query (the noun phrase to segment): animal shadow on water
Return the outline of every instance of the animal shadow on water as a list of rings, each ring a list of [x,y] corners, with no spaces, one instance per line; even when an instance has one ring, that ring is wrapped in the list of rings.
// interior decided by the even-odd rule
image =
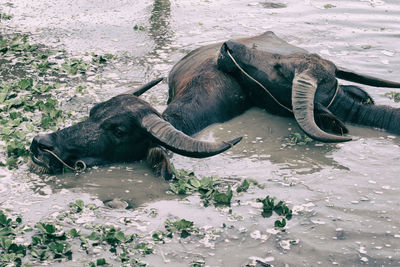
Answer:
[[[312,139],[330,143],[350,141],[351,137],[346,135],[349,131],[345,123],[374,128],[378,128],[394,134],[400,134],[400,109],[387,106],[375,105],[373,100],[366,91],[356,85],[340,85],[337,78],[371,86],[396,88],[400,88],[400,83],[380,79],[341,68],[315,54],[289,44],[270,31],[258,36],[227,41],[198,48],[184,57],[173,68],[168,76],[169,95],[167,108],[161,115],[138,96],[161,81],[161,79],[154,80],[132,93],[119,95],[96,105],[91,110],[88,120],[50,134],[38,136],[33,139],[31,147],[33,165],[51,173],[59,173],[65,165],[75,169],[120,162],[131,162],[145,159],[156,175],[169,179],[174,176],[166,150],[188,157],[203,158],[214,156],[229,149],[241,140],[241,135],[229,136],[230,141],[207,142],[191,137],[214,123],[222,123],[241,115],[250,108],[257,107],[277,116],[290,118],[306,134]],[[263,121],[258,123],[270,125],[271,121]]]

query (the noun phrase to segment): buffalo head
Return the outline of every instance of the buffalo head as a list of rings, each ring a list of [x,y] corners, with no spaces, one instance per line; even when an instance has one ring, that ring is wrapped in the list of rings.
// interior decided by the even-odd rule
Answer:
[[[358,113],[360,118],[354,118],[353,114],[360,110],[375,112],[370,107],[374,103],[365,91],[357,87],[340,86],[336,77],[351,81],[375,86],[400,88],[400,83],[383,80],[369,76],[359,74],[336,67],[332,62],[323,59],[317,55],[304,52],[288,54],[277,54],[250,48],[236,41],[227,41],[222,45],[218,58],[218,68],[223,71],[232,75],[241,85],[245,90],[250,101],[275,114],[293,116],[302,130],[308,135],[314,139],[325,142],[339,142],[352,140],[350,138],[342,135],[348,132],[341,120],[348,121],[389,130],[393,132],[393,130],[385,126],[386,120],[376,121],[370,120],[364,123],[360,120],[365,115]],[[400,117],[391,116],[393,109],[379,106],[380,114],[399,121]],[[320,117],[329,122],[321,123]],[[327,131],[342,134],[338,136]],[[348,110],[348,114],[343,114],[343,110]],[[396,134],[399,129],[395,129]]]
[[[33,164],[40,167],[44,172],[59,173],[63,168],[63,163],[72,166],[77,162],[89,166],[105,164],[115,162],[129,162],[144,159],[151,148],[161,146],[184,156],[201,158],[218,154],[228,149],[233,145],[240,141],[241,137],[228,142],[206,142],[197,140],[176,129],[146,102],[136,97],[163,79],[158,79],[144,86],[132,94],[120,94],[107,101],[97,104],[92,108],[88,119],[75,125],[49,134],[36,136],[33,140],[31,146]],[[154,159],[150,162],[154,164]]]

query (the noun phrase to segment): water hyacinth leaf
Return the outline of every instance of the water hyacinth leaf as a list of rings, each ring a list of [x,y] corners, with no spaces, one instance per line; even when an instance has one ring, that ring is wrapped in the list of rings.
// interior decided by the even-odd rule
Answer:
[[[74,238],[79,236],[79,235],[78,231],[74,228],[72,229],[70,229],[66,234],[68,238]]]
[[[215,205],[225,205],[230,206],[233,193],[230,186],[229,185],[227,192],[228,193],[222,193],[217,190],[215,191],[214,196]]]
[[[324,7],[326,9],[328,9],[336,7],[335,5],[331,4],[325,4]]]
[[[249,188],[250,184],[247,179],[244,179],[244,180],[240,186],[239,187],[238,186],[236,190],[238,193],[242,192],[246,192]]]
[[[198,188],[202,185],[201,184],[198,179],[194,178],[192,178],[190,179],[189,180],[190,183],[193,187]]]
[[[385,92],[384,96],[387,97],[397,103],[400,102],[400,94],[399,92],[391,91],[386,93]]]
[[[98,259],[96,261],[96,265],[98,266],[102,266],[107,264],[105,259],[103,258]]]
[[[137,250],[141,253],[140,254],[144,255],[148,255],[152,253],[153,251],[153,249],[149,243],[143,242],[141,243],[140,243],[135,246],[135,250]]]
[[[49,256],[47,255],[46,250],[42,250],[42,251],[35,248],[31,248],[30,251],[30,255],[31,253],[32,257],[36,258],[42,261],[48,259]]]
[[[275,227],[278,228],[284,228],[286,225],[286,219],[284,218],[281,219],[283,220],[276,220],[274,224]]]
[[[33,84],[33,80],[32,78],[29,78],[25,79],[21,79],[19,82],[19,86],[21,90],[27,90],[32,88]]]
[[[257,202],[261,202],[263,205],[263,210],[264,212],[269,211],[273,211],[275,205],[274,204],[274,199],[269,197],[270,196],[266,196],[266,198],[262,199],[257,199]]]
[[[75,208],[76,210],[76,212],[81,212],[84,208],[84,201],[80,200],[76,200],[75,203],[71,203],[70,206],[71,208]]]
[[[38,236],[32,236],[32,244],[34,245],[41,244],[42,239]]]
[[[158,241],[164,241],[164,232],[160,231],[158,231],[152,234],[152,236],[153,240]]]
[[[262,211],[262,215],[264,218],[268,218],[271,217],[273,213],[272,210],[268,210],[264,211],[265,210]]]
[[[64,249],[64,245],[63,243],[53,242],[49,244],[49,248],[55,253],[62,253]]]
[[[181,220],[173,222],[172,223],[173,226],[178,230],[186,229],[191,227],[193,226],[193,222],[185,220],[186,219],[181,219]]]
[[[187,230],[182,230],[180,236],[182,238],[186,238],[191,235]]]
[[[126,242],[126,238],[124,233],[120,231],[116,233],[115,234],[115,238],[122,243]]]
[[[0,245],[6,252],[11,245],[12,244],[12,240],[7,238],[0,238]]]
[[[39,223],[38,224],[37,228],[43,233],[48,234],[50,235],[55,233],[56,232],[56,228],[54,224],[48,223],[50,224]]]
[[[26,254],[26,247],[23,245],[19,245],[15,243],[13,243],[9,246],[8,251],[10,253],[14,253],[18,255],[25,256]]]
[[[8,218],[7,217],[5,214],[0,211],[0,226],[3,227],[9,226],[12,221],[12,219]]]

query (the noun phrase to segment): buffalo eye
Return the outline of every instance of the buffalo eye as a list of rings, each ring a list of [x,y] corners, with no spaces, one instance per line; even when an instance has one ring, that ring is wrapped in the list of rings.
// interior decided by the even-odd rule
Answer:
[[[113,129],[113,133],[116,137],[120,138],[124,136],[125,134],[126,136],[126,131],[120,127],[116,127]]]

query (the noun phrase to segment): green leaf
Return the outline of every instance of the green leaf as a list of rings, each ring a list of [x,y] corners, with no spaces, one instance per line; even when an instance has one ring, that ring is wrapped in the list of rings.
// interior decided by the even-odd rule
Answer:
[[[230,186],[229,185],[227,193],[222,193],[217,190],[215,190],[214,196],[214,200],[216,205],[225,205],[230,206],[231,201],[233,194],[233,193]]]
[[[192,179],[189,179],[189,182],[193,187],[198,188],[202,185],[201,184],[198,179],[194,178],[190,178]]]
[[[189,232],[186,230],[182,230],[181,233],[180,237],[183,238],[185,238],[191,235],[190,232]]]
[[[100,234],[96,232],[92,232],[89,236],[87,236],[88,239],[93,241],[96,240],[100,240]]]
[[[55,225],[48,223],[50,224],[46,224],[44,225],[44,229],[45,229],[47,234],[54,234],[56,230],[56,229]]]
[[[392,100],[397,103],[398,102],[400,102],[400,94],[399,92],[391,91],[386,93],[383,95],[387,97]]]
[[[173,223],[174,226],[179,230],[181,230],[189,228],[193,226],[193,222],[192,221],[188,221],[184,219],[181,219],[181,220],[174,222]]]
[[[125,234],[123,232],[119,231],[120,232],[115,233],[115,238],[122,243],[124,243],[126,240]]]
[[[99,266],[106,265],[106,260],[103,258],[98,259],[96,261],[96,265]]]
[[[67,232],[67,236],[70,238],[74,238],[78,236],[79,235],[78,231],[74,228],[72,229],[71,229]]]
[[[237,189],[236,191],[239,193],[242,192],[246,192],[248,189],[250,185],[250,184],[246,178],[242,183]]]
[[[76,199],[75,204],[79,209],[80,207],[80,210],[83,210],[84,206],[84,201],[82,200],[77,200]]]
[[[4,238],[0,238],[0,245],[6,252],[11,245],[12,244],[12,240],[10,239]]]
[[[21,79],[19,82],[19,86],[21,90],[27,90],[32,88],[33,84],[33,80],[32,78],[29,78],[25,79]]]
[[[164,234],[165,236],[164,232],[160,231],[158,231],[152,234],[152,238],[156,241],[164,241]]]
[[[337,7],[335,5],[329,4],[325,4],[324,7],[326,9]]]
[[[284,228],[286,225],[286,219],[284,218],[282,218],[281,222],[280,220],[276,220],[274,224],[275,227],[278,228]]]

